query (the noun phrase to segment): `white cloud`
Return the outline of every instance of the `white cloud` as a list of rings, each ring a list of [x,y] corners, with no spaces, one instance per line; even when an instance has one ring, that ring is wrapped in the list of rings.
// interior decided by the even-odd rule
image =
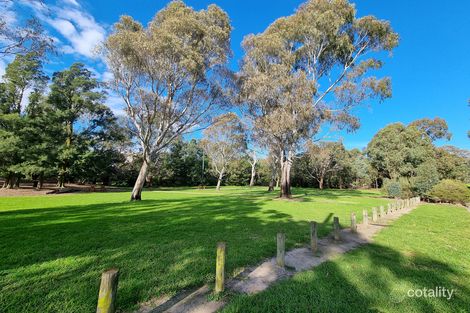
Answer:
[[[76,7],[80,7],[80,4],[75,0],[63,0],[64,3],[72,5]]]
[[[21,0],[23,4],[30,7],[40,19],[44,21],[48,24],[64,38],[66,43],[64,47],[59,47],[63,52],[70,53],[76,53],[89,58],[96,58],[94,51],[96,46],[100,43],[104,41],[106,34],[105,28],[96,21],[93,16],[80,7],[79,3],[75,0],[60,0],[59,5],[45,7],[34,4],[35,2]]]
[[[113,78],[113,74],[111,72],[107,71],[105,71],[102,76],[102,80],[105,82],[108,82],[112,80]]]
[[[126,115],[125,110],[124,111],[125,105],[123,100],[120,96],[113,94],[112,94],[108,96],[106,103],[111,109],[115,115],[120,116],[124,116]]]
[[[95,21],[93,17],[86,12],[76,9],[66,8],[56,10],[57,17],[55,18],[45,20],[62,35],[66,39],[70,42],[70,46],[73,48],[75,52],[90,58],[95,58],[94,49],[100,43],[104,41],[106,33],[105,28]]]

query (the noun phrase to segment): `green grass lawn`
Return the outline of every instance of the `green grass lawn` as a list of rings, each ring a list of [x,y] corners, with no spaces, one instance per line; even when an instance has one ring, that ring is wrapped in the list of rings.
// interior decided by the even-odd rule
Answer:
[[[280,230],[286,231],[288,248],[308,243],[309,231],[308,220],[316,220],[320,223],[318,235],[323,236],[331,231],[333,216],[337,215],[348,226],[350,212],[356,211],[359,218],[362,209],[388,203],[375,191],[321,191],[296,188],[294,201],[276,200],[277,194],[267,193],[264,188],[235,188],[225,187],[220,193],[212,189],[200,190],[186,188],[164,189],[143,194],[144,201],[132,203],[128,201],[129,193],[102,193],[8,198],[0,198],[0,312],[91,312],[95,310],[101,271],[111,267],[119,267],[121,272],[118,294],[118,306],[121,311],[129,311],[136,308],[137,304],[150,298],[173,294],[182,289],[201,285],[214,279],[215,248],[218,241],[227,241],[227,270],[229,275],[247,265],[252,265],[275,254],[275,235]]]
[[[404,216],[377,235],[374,243],[360,248],[337,259],[323,264],[316,269],[298,274],[291,280],[281,282],[264,292],[254,296],[238,296],[223,312],[371,312],[470,312],[470,214],[463,208],[444,205],[423,205],[408,215]],[[442,298],[407,297],[409,289],[435,289],[437,286],[455,290],[455,295],[449,300]]]

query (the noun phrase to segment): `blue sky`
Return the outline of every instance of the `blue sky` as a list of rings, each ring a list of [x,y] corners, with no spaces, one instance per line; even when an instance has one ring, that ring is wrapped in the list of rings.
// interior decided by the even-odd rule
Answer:
[[[390,21],[394,30],[400,34],[400,46],[394,50],[392,57],[385,60],[385,65],[378,75],[392,76],[393,90],[393,97],[383,103],[377,103],[357,110],[357,114],[361,119],[361,128],[353,134],[337,133],[328,134],[327,139],[332,140],[342,139],[347,148],[364,148],[378,130],[388,124],[396,122],[408,123],[418,118],[439,116],[447,120],[453,138],[450,142],[440,141],[438,145],[450,144],[470,150],[470,141],[467,136],[467,132],[470,128],[470,108],[467,103],[470,98],[470,19],[467,14],[470,10],[470,1],[444,2],[435,0],[425,1],[392,1],[362,0],[355,2],[359,16],[373,15]],[[85,0],[46,0],[47,8],[30,8],[22,11],[22,16],[11,16],[12,22],[30,14],[36,14],[42,19],[49,33],[58,39],[62,54],[46,65],[48,73],[65,68],[75,61],[83,62],[93,69],[100,78],[106,78],[109,74],[101,60],[93,55],[91,47],[104,38],[120,15],[127,14],[145,24],[153,17],[155,13],[166,5],[169,1],[157,0],[101,0],[97,1]],[[242,54],[240,43],[246,34],[261,32],[278,17],[292,14],[302,1],[263,0],[241,1],[225,0],[199,1],[193,0],[185,2],[196,9],[202,9],[211,3],[217,4],[229,14],[234,28],[232,36],[232,48],[235,56],[231,61],[231,66],[235,71]],[[118,112],[122,104],[117,97],[110,97],[108,104]],[[5,66],[4,61],[0,66],[0,73]]]

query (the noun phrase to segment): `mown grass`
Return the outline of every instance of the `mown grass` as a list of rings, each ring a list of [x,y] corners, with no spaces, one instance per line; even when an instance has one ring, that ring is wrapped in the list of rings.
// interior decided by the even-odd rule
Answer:
[[[0,198],[0,312],[90,312],[95,310],[101,271],[111,267],[118,267],[121,271],[118,294],[118,306],[121,311],[131,311],[141,302],[164,295],[171,295],[183,289],[201,285],[214,279],[215,246],[218,241],[226,241],[228,249],[227,269],[229,275],[246,265],[252,265],[275,254],[275,235],[280,230],[287,232],[287,248],[308,243],[308,220],[316,220],[320,223],[319,236],[325,236],[331,229],[334,214],[347,224],[351,210],[359,213],[362,209],[388,203],[374,191],[324,191],[296,189],[293,202],[275,199],[277,194],[267,193],[264,188],[226,188],[220,192],[210,189],[202,190],[183,188],[144,192],[142,202],[128,202],[129,193],[103,193],[7,198]]]
[[[254,296],[238,296],[223,312],[354,312],[470,312],[470,214],[463,208],[444,205],[423,205],[408,215],[402,217],[376,236],[374,243],[342,256],[336,260],[325,263],[313,270],[298,274],[291,280],[281,282],[264,292]],[[408,289],[435,289],[437,286],[456,290],[452,298],[408,297]]]

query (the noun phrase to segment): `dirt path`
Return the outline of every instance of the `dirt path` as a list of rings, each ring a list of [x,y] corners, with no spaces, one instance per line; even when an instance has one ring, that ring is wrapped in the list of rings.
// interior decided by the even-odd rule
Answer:
[[[377,222],[373,222],[369,220],[369,225],[359,224],[357,228],[357,233],[351,232],[349,228],[341,230],[341,241],[336,241],[330,236],[318,240],[318,251],[314,256],[309,248],[298,248],[287,252],[285,257],[286,267],[282,268],[277,266],[275,257],[267,260],[257,266],[253,267],[247,269],[236,277],[226,282],[226,290],[230,292],[250,294],[255,294],[264,290],[277,281],[291,277],[296,273],[314,268],[322,263],[333,259],[338,256],[370,242],[373,241],[373,236],[383,229],[388,226],[390,222],[413,210],[414,207],[407,208],[393,211],[379,218]],[[206,285],[192,292],[186,292],[164,302],[152,305],[143,306],[137,313],[157,313],[161,312],[174,313],[210,313],[215,312],[220,309],[226,304],[224,299],[216,301],[210,301],[209,296],[211,292],[211,288]],[[343,224],[349,223],[343,220]]]

